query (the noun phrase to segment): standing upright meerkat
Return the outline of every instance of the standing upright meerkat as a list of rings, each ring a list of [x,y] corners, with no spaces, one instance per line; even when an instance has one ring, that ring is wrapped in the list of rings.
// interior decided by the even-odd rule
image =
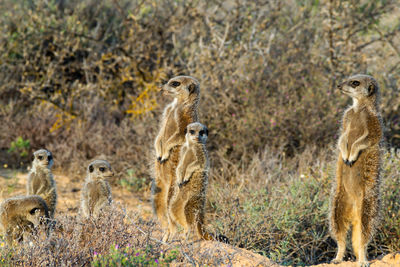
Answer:
[[[52,173],[51,168],[53,164],[53,157],[51,152],[45,149],[41,149],[34,152],[34,158],[32,163],[32,167],[30,171],[28,176],[27,187],[27,195],[39,195],[45,200],[47,205],[49,209],[49,214],[51,218],[54,218],[55,208],[56,210],[57,197],[56,186],[54,178]]]
[[[377,225],[380,201],[379,196],[382,132],[382,125],[379,107],[379,88],[375,79],[367,75],[354,75],[338,86],[339,91],[353,98],[353,105],[344,112],[341,134],[338,142],[339,154],[337,163],[336,178],[334,185],[331,204],[330,221],[331,232],[338,245],[337,257],[332,261],[337,264],[343,260],[346,247],[346,237],[348,230],[352,225],[352,246],[360,267],[369,265],[366,255],[367,245],[373,235]]]
[[[87,174],[84,186],[83,187],[81,197],[81,211],[85,218],[96,217],[100,214],[102,210],[110,205],[112,201],[111,190],[110,186],[107,180],[114,176],[111,166],[108,161],[104,160],[95,160],[90,163],[87,170]]]
[[[162,92],[175,98],[164,110],[161,122],[161,126],[158,134],[155,140],[155,150],[156,154],[155,167],[155,177],[152,184],[152,197],[153,209],[163,228],[168,228],[168,203],[173,193],[176,174],[176,169],[179,159],[180,147],[185,141],[185,132],[187,125],[198,120],[197,108],[199,100],[200,88],[199,82],[195,79],[189,76],[178,76],[169,80],[161,89]]]
[[[33,232],[34,228],[43,223],[46,224],[49,222],[49,211],[46,202],[39,196],[34,195],[30,196],[23,196],[15,197],[5,200],[0,206],[0,223],[3,229],[3,233],[8,244],[8,245],[12,245],[13,240],[22,241],[25,235]]]
[[[197,237],[201,239],[212,240],[211,236],[204,231],[204,219],[206,196],[206,191],[208,183],[209,161],[206,147],[206,143],[208,136],[208,130],[206,126],[198,122],[187,125],[186,141],[181,148],[179,163],[176,170],[176,188],[169,207],[169,213],[171,222],[169,225],[169,234],[176,233],[176,223],[182,226],[187,237],[194,230]],[[168,236],[164,237],[167,241]]]

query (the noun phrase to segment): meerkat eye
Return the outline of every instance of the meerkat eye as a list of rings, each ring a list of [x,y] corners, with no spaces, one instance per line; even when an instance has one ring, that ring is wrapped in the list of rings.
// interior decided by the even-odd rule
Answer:
[[[37,157],[39,160],[43,160],[43,156],[39,156]]]
[[[100,172],[104,172],[105,170],[105,168],[103,167],[101,167],[99,168]]]
[[[360,82],[358,81],[352,81],[351,84],[352,87],[354,88],[360,85]]]
[[[40,210],[37,208],[33,208],[32,211],[31,209],[29,213],[32,215],[34,215],[35,214],[37,210]]]
[[[178,87],[181,83],[177,81],[172,81],[170,84],[170,86],[174,87]]]
[[[194,130],[193,130],[191,130],[189,131],[192,136],[195,132]]]

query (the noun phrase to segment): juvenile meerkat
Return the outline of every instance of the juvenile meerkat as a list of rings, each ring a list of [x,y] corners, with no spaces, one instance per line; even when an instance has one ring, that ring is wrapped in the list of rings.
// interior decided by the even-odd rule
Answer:
[[[189,76],[178,76],[169,80],[161,89],[162,92],[175,98],[164,110],[162,117],[160,129],[155,141],[155,150],[156,154],[155,167],[155,178],[152,184],[152,195],[153,209],[163,228],[168,228],[168,204],[173,192],[176,173],[176,168],[178,164],[180,148],[185,141],[185,130],[187,125],[198,120],[197,109],[199,100],[200,86],[199,82],[195,79]]]
[[[46,202],[39,196],[34,195],[30,196],[21,196],[8,199],[1,203],[0,208],[0,221],[7,244],[12,245],[13,240],[22,241],[25,234],[30,234],[33,232],[34,228],[43,223],[47,224],[49,221],[49,211]]]
[[[181,147],[179,163],[176,170],[176,189],[171,201],[169,208],[170,221],[169,228],[169,234],[176,233],[176,223],[182,226],[187,237],[193,230],[198,238],[209,240],[213,238],[203,230],[206,195],[206,191],[208,183],[209,161],[206,147],[206,143],[208,136],[208,130],[206,126],[198,122],[187,125],[186,141]],[[164,239],[168,239],[167,235]]]
[[[87,174],[84,186],[82,190],[81,199],[81,210],[85,218],[94,217],[96,218],[104,208],[109,207],[112,201],[111,189],[107,179],[112,178],[114,174],[112,170],[111,165],[105,160],[95,160],[88,165]]]
[[[34,158],[32,163],[32,167],[30,171],[28,176],[27,187],[27,195],[39,195],[45,200],[47,205],[49,209],[49,214],[51,218],[54,218],[55,208],[56,210],[57,197],[56,186],[54,178],[52,173],[51,168],[53,164],[53,157],[51,152],[45,149],[41,149],[34,152]]]
[[[353,98],[353,105],[344,112],[341,134],[338,142],[339,154],[337,163],[336,178],[334,185],[331,204],[330,221],[331,232],[338,245],[338,251],[333,263],[340,263],[343,259],[346,247],[346,237],[348,230],[352,225],[352,244],[359,266],[368,266],[366,251],[367,245],[375,231],[378,217],[379,203],[380,162],[381,158],[380,148],[382,139],[382,127],[380,111],[378,107],[379,97],[379,86],[373,77],[365,75],[355,75],[339,85],[338,90]]]

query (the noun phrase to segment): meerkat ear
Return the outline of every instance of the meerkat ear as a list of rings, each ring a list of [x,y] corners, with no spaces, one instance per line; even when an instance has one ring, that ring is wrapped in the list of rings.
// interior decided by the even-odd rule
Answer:
[[[197,86],[193,83],[191,83],[188,88],[189,93],[191,94],[195,91]]]
[[[186,136],[187,132],[187,128],[184,129],[184,133]]]
[[[375,90],[375,85],[374,84],[370,84],[368,87],[367,92],[368,90],[368,96],[372,96],[370,95],[374,94]]]
[[[91,174],[94,170],[94,168],[91,164],[89,167],[89,171]]]
[[[205,132],[208,137],[209,132],[207,127],[205,127]]]

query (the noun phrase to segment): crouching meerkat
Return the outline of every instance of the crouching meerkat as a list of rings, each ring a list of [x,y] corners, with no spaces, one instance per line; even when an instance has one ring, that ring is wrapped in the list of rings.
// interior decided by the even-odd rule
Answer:
[[[180,147],[185,141],[185,132],[187,125],[198,120],[197,109],[199,100],[200,86],[199,82],[195,79],[189,76],[178,76],[171,79],[160,89],[162,93],[172,96],[174,99],[164,110],[162,117],[160,129],[155,141],[155,149],[156,155],[155,164],[155,177],[152,184],[152,200],[154,212],[164,229],[168,229],[168,203],[173,193],[176,173],[176,169],[179,159]]]
[[[23,241],[25,234],[32,234],[34,229],[42,223],[47,224],[49,221],[49,211],[46,202],[39,196],[33,195],[31,196],[23,196],[15,197],[5,200],[0,206],[0,221],[7,244],[11,246],[13,241]]]
[[[51,169],[53,162],[53,157],[51,152],[45,149],[41,149],[34,152],[34,156],[31,169],[28,175],[27,188],[27,195],[38,195],[42,197],[46,202],[49,212],[50,217],[54,219],[55,208],[56,210],[57,197],[56,186]]]
[[[353,105],[344,112],[341,133],[338,143],[339,153],[337,162],[336,179],[334,185],[331,204],[330,221],[331,232],[338,245],[337,257],[332,261],[337,264],[343,260],[346,247],[346,235],[351,225],[352,229],[352,244],[359,266],[369,266],[366,255],[367,245],[373,235],[377,225],[380,200],[379,199],[380,167],[381,156],[382,130],[381,115],[378,107],[379,97],[379,86],[373,77],[365,75],[355,75],[337,86],[339,90],[353,99]]]
[[[109,184],[107,180],[114,176],[111,166],[106,160],[95,160],[89,164],[87,170],[87,174],[84,186],[83,187],[81,197],[81,211],[84,217],[88,219],[88,218],[92,217],[96,218],[106,207],[109,207],[112,201],[111,193],[111,189]]]
[[[204,219],[206,195],[206,191],[208,183],[209,161],[206,147],[206,143],[208,136],[208,131],[207,127],[200,123],[192,123],[187,126],[186,140],[181,149],[179,163],[176,170],[176,188],[169,207],[169,213],[171,221],[169,225],[169,233],[172,234],[176,232],[176,223],[182,226],[187,237],[193,230],[197,237],[201,239],[212,240],[211,236],[204,231]]]

